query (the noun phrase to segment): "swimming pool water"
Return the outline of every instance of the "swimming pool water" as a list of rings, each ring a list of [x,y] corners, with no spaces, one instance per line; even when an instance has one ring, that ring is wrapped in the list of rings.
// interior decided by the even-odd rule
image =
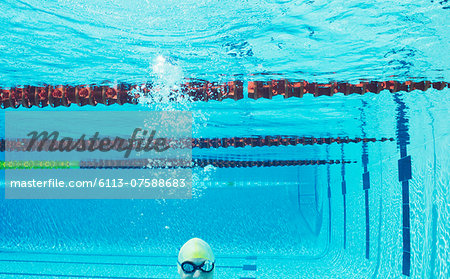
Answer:
[[[193,197],[185,200],[9,200],[2,194],[0,200],[0,278],[177,278],[176,257],[180,246],[191,237],[201,237],[210,243],[217,258],[216,278],[447,278],[449,265],[449,127],[448,123],[449,89],[403,92],[388,92],[314,97],[308,93],[302,98],[251,99],[247,95],[248,82],[288,79],[322,83],[337,81],[356,83],[361,81],[412,80],[450,81],[448,5],[446,1],[295,1],[68,1],[7,1],[0,2],[0,88],[23,85],[64,84],[104,84],[153,82],[160,90],[153,94],[168,95],[189,79],[224,82],[242,79],[244,86],[244,99],[203,102],[152,102],[142,97],[137,105],[28,108],[19,107],[16,111],[136,111],[185,110],[193,113],[193,138],[222,138],[278,135],[321,138],[376,138],[376,142],[364,142],[230,148],[192,148],[193,159],[265,162],[287,160],[341,160],[334,164],[225,168],[208,166],[193,168]],[[412,175],[407,184],[399,180],[399,173],[408,168],[408,155],[411,159]],[[4,139],[4,118],[2,113],[2,135]]]

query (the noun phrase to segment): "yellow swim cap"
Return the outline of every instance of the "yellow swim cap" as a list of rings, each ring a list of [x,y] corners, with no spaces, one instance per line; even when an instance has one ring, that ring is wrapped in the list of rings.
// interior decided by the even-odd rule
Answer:
[[[178,261],[181,263],[186,260],[192,258],[199,258],[206,259],[214,262],[215,258],[211,248],[208,243],[201,239],[197,238],[193,238],[189,240],[188,240],[181,248],[178,255]]]

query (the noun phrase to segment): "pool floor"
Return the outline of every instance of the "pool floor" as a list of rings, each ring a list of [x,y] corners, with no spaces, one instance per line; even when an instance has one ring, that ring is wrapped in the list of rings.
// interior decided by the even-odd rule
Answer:
[[[17,252],[7,251],[0,251],[0,276],[5,279],[14,278],[102,278],[129,279],[172,279],[179,278],[177,272],[176,261],[177,255],[165,256],[102,254],[62,253]],[[224,256],[218,259],[221,262],[216,265],[216,274],[220,273],[220,277],[227,278],[237,278],[244,279],[256,278],[256,256]]]

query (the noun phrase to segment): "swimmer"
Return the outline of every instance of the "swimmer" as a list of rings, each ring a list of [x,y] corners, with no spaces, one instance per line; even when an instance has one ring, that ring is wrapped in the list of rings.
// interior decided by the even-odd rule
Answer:
[[[194,278],[203,279],[212,279],[214,274],[215,259],[211,248],[208,243],[201,239],[197,238],[192,238],[183,245],[180,250],[178,256],[178,272],[182,279]]]

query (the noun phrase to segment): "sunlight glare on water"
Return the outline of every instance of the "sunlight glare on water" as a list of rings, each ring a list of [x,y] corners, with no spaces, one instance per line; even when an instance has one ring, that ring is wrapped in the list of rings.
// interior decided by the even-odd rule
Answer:
[[[48,83],[79,83],[86,82],[99,83],[107,81],[148,82],[148,69],[160,55],[176,62],[183,70],[184,77],[211,80],[258,77],[263,78],[278,77],[322,81],[333,80],[386,79],[392,75],[402,80],[410,77],[425,77],[444,80],[449,78],[448,39],[448,3],[441,1],[375,1],[274,1],[252,0],[241,1],[137,1],[120,0],[110,1],[40,1],[36,0],[20,1],[7,0],[0,3],[1,15],[0,49],[3,55],[1,85]],[[158,73],[151,73],[156,79]]]

